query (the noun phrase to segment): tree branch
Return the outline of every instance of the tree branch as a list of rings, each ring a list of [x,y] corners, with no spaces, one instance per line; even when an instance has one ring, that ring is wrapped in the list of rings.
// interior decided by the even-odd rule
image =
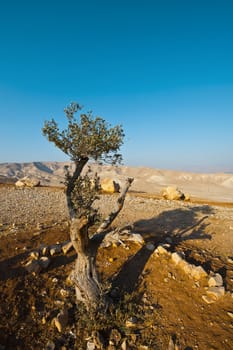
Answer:
[[[71,220],[73,218],[75,218],[75,212],[71,197],[72,193],[72,192],[74,189],[76,180],[77,180],[81,173],[84,167],[88,161],[89,160],[88,157],[85,157],[80,159],[80,160],[81,161],[75,162],[75,169],[73,174],[69,180],[67,185],[66,192],[67,203],[70,216]]]
[[[73,218],[71,221],[70,233],[71,241],[75,250],[78,254],[82,254],[86,255],[88,252],[89,246],[88,225],[88,220],[85,216],[80,218]]]
[[[96,233],[100,233],[104,230],[108,228],[117,216],[123,207],[126,195],[134,179],[132,178],[128,178],[126,181],[125,186],[124,186],[120,195],[118,198],[117,202],[117,206],[103,221],[97,230]]]

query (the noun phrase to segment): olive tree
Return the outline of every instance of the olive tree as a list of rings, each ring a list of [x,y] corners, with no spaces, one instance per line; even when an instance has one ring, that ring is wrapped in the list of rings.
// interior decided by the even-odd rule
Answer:
[[[42,130],[44,136],[68,156],[74,165],[73,171],[66,167],[66,193],[67,203],[70,219],[70,236],[73,246],[77,253],[77,257],[74,270],[72,272],[72,280],[75,286],[77,300],[85,303],[87,309],[96,309],[101,305],[106,307],[106,300],[98,274],[96,270],[96,235],[90,235],[90,231],[99,219],[99,225],[95,233],[98,235],[102,233],[109,227],[120,211],[123,206],[126,194],[133,180],[132,178],[128,178],[117,200],[116,207],[108,216],[101,221],[97,208],[98,207],[93,205],[98,198],[99,186],[99,179],[97,173],[92,179],[89,172],[84,170],[85,165],[90,161],[113,164],[119,164],[122,159],[119,149],[123,143],[124,133],[121,125],[113,126],[109,125],[105,120],[99,117],[93,117],[92,112],[84,113],[80,113],[78,120],[74,115],[83,108],[78,103],[72,103],[64,110],[67,120],[67,128],[61,131],[57,123],[54,119],[46,121]]]

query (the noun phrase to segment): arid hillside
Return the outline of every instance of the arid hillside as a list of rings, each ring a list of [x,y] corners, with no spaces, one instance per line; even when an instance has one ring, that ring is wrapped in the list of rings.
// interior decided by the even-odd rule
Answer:
[[[214,201],[229,202],[233,201],[233,174],[216,173],[210,174],[193,173],[168,170],[163,170],[141,167],[133,167],[121,166],[117,167],[107,166],[100,166],[93,163],[91,166],[93,173],[97,170],[101,178],[108,178],[113,179],[120,184],[129,176],[134,177],[134,182],[132,187],[132,191],[148,193],[158,195],[164,187],[171,186],[177,187],[185,193],[188,193],[191,197],[196,198],[208,199]],[[61,186],[64,179],[64,166],[71,163],[47,162],[34,162],[32,163],[4,163],[0,164],[0,183],[15,182],[16,180],[26,176],[35,178],[39,180],[43,186]]]
[[[68,278],[76,257],[74,250],[65,251],[61,248],[69,239],[69,221],[64,190],[61,183],[64,175],[64,163],[29,163],[25,164],[0,164],[0,349],[7,350],[41,349],[110,350],[231,350],[233,341],[233,226],[232,175],[220,174],[194,174],[143,168],[112,167],[92,165],[93,171],[99,170],[101,177],[113,179],[121,185],[127,176],[134,176],[135,182],[131,190],[127,195],[123,209],[98,248],[97,261],[98,272],[107,288],[112,301],[112,308],[107,317],[90,320],[82,305],[76,305],[74,290]],[[160,193],[163,188],[172,185],[191,195],[189,201],[163,199]],[[101,194],[96,204],[104,218],[111,211],[115,204],[118,194]],[[39,179],[42,186],[17,188],[13,183],[24,176]],[[58,324],[60,315],[66,315],[64,323]]]

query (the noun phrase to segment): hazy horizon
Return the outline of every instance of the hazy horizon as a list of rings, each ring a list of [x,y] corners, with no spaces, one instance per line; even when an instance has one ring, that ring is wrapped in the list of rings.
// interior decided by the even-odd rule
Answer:
[[[152,169],[156,170],[167,171],[194,173],[218,174],[218,173],[229,174],[233,174],[233,171],[199,171],[182,169],[170,168],[162,168],[150,166],[136,165],[125,164],[124,161],[122,164],[118,165],[113,165],[113,167],[123,166],[123,167]],[[68,159],[67,160],[59,161],[55,161],[51,160],[45,161],[41,160],[37,161],[14,162],[0,162],[0,166],[3,165],[7,164],[8,165],[16,164],[23,165],[37,163],[65,163],[69,162],[72,163],[72,161]],[[103,164],[101,165],[108,166],[112,166],[109,164]],[[98,163],[92,162],[90,163],[94,164],[96,164]]]
[[[64,128],[64,108],[74,100],[84,106],[84,112],[92,110],[94,115],[100,115],[112,125],[122,124],[126,135],[122,150],[124,165],[197,172],[233,172],[233,140],[232,136],[233,124],[233,2],[228,0],[203,1],[165,0],[161,1],[121,0],[110,2],[106,0],[88,0],[84,2],[79,0],[31,2],[14,0],[2,3],[0,15],[0,34],[1,44],[0,67],[0,162],[67,161],[66,157],[43,137],[41,131],[44,121],[53,118]]]

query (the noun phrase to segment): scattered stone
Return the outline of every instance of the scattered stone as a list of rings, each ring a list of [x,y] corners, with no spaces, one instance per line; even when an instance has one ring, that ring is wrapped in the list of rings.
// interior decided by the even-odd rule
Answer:
[[[233,313],[231,312],[227,312],[228,316],[233,319]]]
[[[136,243],[143,244],[144,242],[144,240],[142,236],[140,235],[142,234],[134,233],[130,233],[125,240],[130,241],[132,241]]]
[[[39,251],[41,255],[47,255],[48,253],[48,249],[49,247],[43,244],[41,244],[39,248]]]
[[[222,276],[218,273],[215,274],[209,278],[208,282],[208,286],[211,287],[218,287],[223,285],[223,281]]]
[[[57,245],[50,246],[49,251],[50,255],[53,256],[53,255],[61,253],[61,245],[59,244],[55,244]]]
[[[190,265],[191,267],[191,276],[197,281],[203,278],[206,278],[208,274],[207,273],[201,266]]]
[[[31,259],[35,259],[35,260],[39,258],[39,252],[38,251],[34,251],[30,253],[30,257]]]
[[[43,229],[43,224],[38,222],[36,226],[37,229],[39,230]]]
[[[67,290],[63,289],[61,289],[60,292],[61,296],[65,298],[69,295],[69,292]]]
[[[54,321],[52,321],[54,325],[60,333],[64,330],[68,323],[68,311],[65,307],[57,316],[57,317],[52,320]]]
[[[197,281],[208,276],[207,272],[200,266],[197,266],[190,264],[186,261],[182,259],[181,260],[178,264],[179,268],[180,266],[182,270],[191,277],[192,277]]]
[[[179,267],[187,274],[190,274],[191,269],[190,265],[187,261],[182,259],[179,263]]]
[[[50,260],[48,257],[44,256],[40,258],[38,262],[39,262],[39,263],[42,268],[42,269],[46,269],[49,265],[51,261]]]
[[[164,198],[168,200],[184,200],[185,198],[185,196],[183,192],[182,192],[177,188],[170,186],[169,186],[161,192],[163,197]]]
[[[202,298],[207,304],[211,304],[215,302],[215,300],[209,296],[203,295]]]
[[[15,186],[19,188],[27,187],[31,187],[29,188],[40,186],[40,181],[34,178],[25,177],[19,180],[15,183]]]
[[[170,254],[166,249],[164,246],[160,245],[156,248],[155,253],[157,253],[159,255],[170,255]]]
[[[145,242],[140,234],[132,233],[128,230],[125,230],[120,232],[118,231],[112,231],[107,234],[101,244],[102,249],[103,248],[106,248],[112,246],[119,246],[120,244],[126,247],[124,243],[124,241],[131,241],[135,242],[139,244],[143,244]]]
[[[15,185],[17,188],[21,188],[25,187],[25,185],[23,181],[19,180],[15,183]]]
[[[206,292],[207,295],[211,297],[213,297],[213,299],[217,300],[223,296],[224,296],[225,292],[225,288],[222,286],[218,287],[212,287],[208,288],[208,290]]]
[[[38,273],[40,272],[42,268],[38,260],[31,260],[27,262],[24,266],[28,273]]]
[[[174,275],[170,272],[168,272],[168,278],[170,278],[170,280],[173,276]]]
[[[102,182],[100,183],[102,191],[109,193],[115,193],[120,191],[120,185],[115,181],[111,179],[107,178],[104,179],[100,181]]]
[[[86,350],[95,350],[95,343],[91,341],[89,341],[87,342],[87,346]]]
[[[173,262],[177,265],[178,264],[182,261],[182,258],[179,253],[174,252],[174,253],[171,254],[171,258]]]

